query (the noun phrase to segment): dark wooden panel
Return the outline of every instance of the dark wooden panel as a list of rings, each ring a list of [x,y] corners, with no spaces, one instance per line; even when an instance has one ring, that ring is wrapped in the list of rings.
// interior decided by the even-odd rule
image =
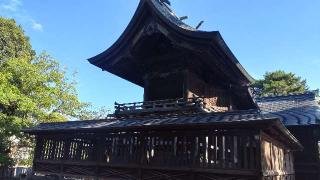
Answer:
[[[182,130],[150,131],[138,131],[103,133],[82,133],[65,136],[63,134],[54,136],[38,136],[35,163],[34,168],[36,172],[45,172],[61,174],[75,174],[79,171],[81,176],[103,176],[109,173],[110,177],[126,172],[125,168],[134,168],[133,172],[140,172],[140,175],[132,175],[131,171],[125,178],[129,179],[141,177],[142,173],[141,169],[149,168],[170,171],[175,169],[181,171],[188,171],[175,174],[159,175],[159,177],[172,176],[177,176],[185,177],[184,173],[198,171],[208,171],[209,175],[201,175],[193,174],[192,177],[196,177],[202,179],[219,177],[223,174],[229,174],[248,175],[255,176],[259,171],[260,149],[259,135],[257,131],[226,129],[209,129],[196,131]],[[110,168],[121,168],[112,174]],[[158,175],[151,173],[145,177]],[[48,169],[51,162],[52,168]],[[104,169],[105,166],[109,168]]]

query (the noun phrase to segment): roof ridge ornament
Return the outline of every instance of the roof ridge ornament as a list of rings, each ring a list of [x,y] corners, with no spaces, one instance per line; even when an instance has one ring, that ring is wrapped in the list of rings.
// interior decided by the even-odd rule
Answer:
[[[188,16],[183,16],[179,17],[179,20],[182,21],[188,19]]]
[[[199,29],[204,22],[203,20],[201,21],[200,21],[196,27],[197,31]]]
[[[168,0],[160,0],[160,2],[168,4],[170,6],[171,6],[171,2]]]

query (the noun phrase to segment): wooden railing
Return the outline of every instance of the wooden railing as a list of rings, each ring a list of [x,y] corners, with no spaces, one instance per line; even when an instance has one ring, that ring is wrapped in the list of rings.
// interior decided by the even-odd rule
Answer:
[[[85,165],[89,162],[123,166],[128,165],[135,165],[153,167],[187,168],[226,169],[251,170],[257,170],[259,155],[259,141],[252,132],[236,131],[229,131],[221,129],[214,129],[210,131],[189,132],[181,131],[158,132],[154,133],[138,132],[124,132],[95,135],[85,134],[73,137],[38,137],[35,158],[38,162],[55,161],[60,164],[62,160],[66,162],[78,162]]]
[[[193,97],[195,98],[191,98],[183,99],[184,98],[176,99],[161,100],[153,101],[136,102],[132,103],[125,103],[123,104],[115,103],[115,115],[135,114],[139,113],[158,112],[176,111],[181,110],[191,110],[189,109],[204,111],[210,112],[215,111],[225,111],[229,109],[226,107],[220,107],[216,106],[212,107],[208,107],[206,102],[206,98],[202,97]]]
[[[51,174],[62,174],[76,176],[105,177],[119,177],[130,180],[142,177],[149,177],[150,172],[157,174],[160,172],[167,177],[174,177],[174,173],[177,172],[188,175],[180,179],[187,180],[203,180],[221,178],[227,178],[236,180],[253,179],[258,179],[257,176],[264,180],[276,179],[283,180],[294,180],[294,174],[289,174],[284,171],[280,174],[261,174],[261,135],[257,130],[239,129],[225,129],[210,128],[191,131],[185,130],[143,131],[114,132],[55,135],[37,135],[34,165],[35,172]],[[197,178],[194,174],[203,175],[211,178]]]

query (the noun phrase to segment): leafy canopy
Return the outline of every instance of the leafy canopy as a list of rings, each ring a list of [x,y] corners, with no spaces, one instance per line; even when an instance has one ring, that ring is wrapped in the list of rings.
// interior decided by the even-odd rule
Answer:
[[[42,122],[50,122],[65,121],[70,118],[84,119],[88,118],[89,111],[87,109],[89,104],[81,102],[78,98],[75,81],[68,78],[66,70],[60,67],[59,63],[47,54],[45,53],[36,56],[30,45],[29,40],[25,35],[21,27],[16,25],[15,21],[6,19],[0,17],[0,166],[5,165],[9,165],[14,161],[10,157],[12,142],[12,137],[18,138],[21,143],[28,144],[29,140],[20,132],[22,128],[32,126]]]
[[[16,25],[15,21],[11,19],[7,19],[3,18],[0,17],[0,60],[4,60],[10,57],[23,57],[32,58],[35,54],[35,52],[33,51],[29,42],[29,38],[25,36],[25,35],[21,27]]]
[[[305,80],[291,72],[287,73],[286,72],[281,70],[276,70],[278,71],[270,72],[266,72],[263,79],[259,80],[256,81],[252,86],[254,87],[255,91],[259,91],[260,96],[261,95],[285,95],[291,93],[297,93],[304,92],[309,89],[308,88],[308,87]]]

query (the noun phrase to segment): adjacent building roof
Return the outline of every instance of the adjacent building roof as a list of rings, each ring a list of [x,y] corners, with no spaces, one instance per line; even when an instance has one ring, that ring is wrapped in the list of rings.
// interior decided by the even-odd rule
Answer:
[[[286,95],[274,96],[260,97],[255,99],[262,113],[265,114],[271,115],[280,119],[286,126],[297,125],[308,125],[319,124],[320,120],[320,108],[316,99],[317,91],[311,91],[303,93]]]

